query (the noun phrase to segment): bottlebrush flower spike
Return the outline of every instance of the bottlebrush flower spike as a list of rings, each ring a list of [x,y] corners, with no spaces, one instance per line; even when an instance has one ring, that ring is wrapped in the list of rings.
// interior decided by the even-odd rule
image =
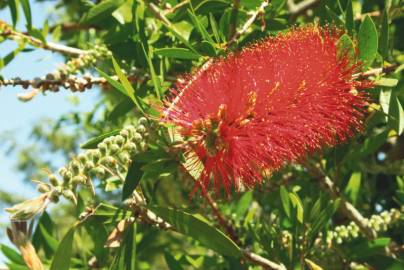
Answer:
[[[215,186],[218,190],[222,185],[228,193],[233,185],[237,190],[242,186],[249,187],[261,182],[263,170],[275,171],[287,162],[295,161],[325,146],[332,146],[349,138],[361,127],[367,101],[364,89],[371,87],[371,82],[354,80],[354,74],[359,69],[352,54],[342,52],[338,49],[337,42],[343,32],[332,28],[310,26],[295,29],[274,38],[269,38],[249,47],[238,53],[231,54],[226,57],[214,60],[211,64],[189,76],[172,91],[175,97],[168,102],[163,112],[163,121],[176,125],[183,138],[187,156],[191,161],[191,166],[204,165],[198,183],[205,192],[213,178]]]

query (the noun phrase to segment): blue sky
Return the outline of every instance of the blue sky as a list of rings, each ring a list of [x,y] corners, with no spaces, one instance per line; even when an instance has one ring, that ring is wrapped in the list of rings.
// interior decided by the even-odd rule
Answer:
[[[17,99],[17,94],[27,92],[20,87],[0,87],[0,138],[3,133],[14,132],[16,140],[23,145],[27,142],[33,123],[44,117],[57,119],[60,115],[70,111],[91,111],[94,101],[97,100],[98,93],[97,89],[92,89],[80,94],[74,94],[63,88],[59,93],[49,93],[45,96],[41,94],[37,96],[30,102],[22,102]],[[31,79],[35,77],[40,77],[55,70],[58,64],[62,63],[62,57],[57,54],[38,49],[28,53],[21,53],[8,65],[4,69],[0,70],[0,74],[5,78],[9,78],[18,76],[24,79]],[[14,169],[15,165],[16,157],[11,154],[7,155],[2,146],[3,142],[0,141],[0,189],[12,192],[25,197],[31,197],[37,194],[34,187],[22,181],[23,176]],[[39,3],[30,1],[32,10],[33,24],[36,28],[41,28],[46,18],[52,11],[52,2],[43,2]],[[7,41],[0,44],[0,57],[3,57],[16,48],[16,44],[11,41]],[[11,19],[9,9],[0,10],[0,18],[11,23]],[[72,109],[72,105],[68,100],[69,96],[77,95],[80,99],[80,104]],[[0,216],[0,222],[7,222],[8,216],[6,212],[1,209]],[[21,18],[21,22],[17,28],[22,31],[25,31],[24,22],[25,18]],[[7,241],[3,238],[0,238],[0,242]]]

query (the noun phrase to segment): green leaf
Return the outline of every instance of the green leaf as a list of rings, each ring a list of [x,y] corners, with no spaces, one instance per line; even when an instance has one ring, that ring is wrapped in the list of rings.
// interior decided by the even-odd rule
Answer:
[[[344,58],[342,57],[347,56],[350,60],[350,64],[354,64],[356,57],[354,44],[351,38],[346,34],[345,34],[341,36],[337,43],[337,49],[338,47],[337,56],[340,58]]]
[[[21,255],[15,250],[3,244],[1,244],[0,247],[1,251],[6,258],[11,262],[22,265],[25,265],[25,263]]]
[[[216,43],[220,43],[222,40],[221,41],[221,36],[219,34],[218,26],[216,21],[212,13],[209,13],[209,18],[211,27],[216,41]]]
[[[195,53],[188,49],[184,48],[162,48],[160,49],[155,49],[154,52],[155,54],[171,58],[184,59],[189,59],[194,60],[199,59],[200,55]]]
[[[198,49],[202,55],[213,57],[217,55],[216,50],[214,46],[211,42],[203,40],[199,45],[198,43]]]
[[[27,29],[30,30],[32,29],[32,18],[30,5],[29,0],[19,0],[21,1],[21,5],[23,9],[24,14],[27,22]]]
[[[9,0],[8,3],[10,10],[12,20],[13,24],[13,27],[15,27],[19,19],[19,8],[20,4],[19,0]]]
[[[291,218],[291,214],[290,203],[289,194],[286,188],[282,185],[280,188],[280,194],[282,205],[283,208],[286,215],[290,220]]]
[[[310,228],[309,232],[310,238],[314,239],[316,238],[319,231],[324,227],[334,214],[338,208],[340,204],[340,199],[338,199],[332,202],[329,202],[328,206],[324,209],[321,212],[315,219]]]
[[[96,146],[106,138],[111,137],[109,136],[114,136],[119,134],[120,130],[115,130],[113,131],[112,131],[102,134],[90,139],[81,145],[80,148],[85,149],[94,149],[98,147]]]
[[[403,108],[396,94],[394,93],[395,94],[391,94],[391,97],[389,105],[389,116],[391,116],[389,119],[389,126],[394,129],[397,133],[399,135],[403,134],[404,128],[404,113]]]
[[[188,15],[191,19],[197,30],[201,35],[204,40],[209,42],[214,43],[213,39],[212,39],[204,26],[197,16],[195,14],[192,8],[187,10],[188,14]]]
[[[73,226],[65,235],[59,245],[52,260],[51,267],[50,265],[50,270],[69,270],[70,268],[70,264],[72,252],[72,245],[73,243],[76,226]]]
[[[162,24],[177,38],[186,46],[192,51],[197,54],[199,53],[195,50],[195,49],[188,41],[183,35],[183,33],[177,29],[176,25],[172,24]]]
[[[129,112],[134,108],[134,106],[133,102],[129,99],[125,98],[115,106],[109,114],[108,117],[108,121],[112,121],[114,122],[125,115]]]
[[[344,26],[344,23],[338,15],[331,9],[326,5],[326,7],[325,5],[326,11],[328,15],[337,26]]]
[[[148,54],[145,49],[145,48],[142,43],[142,45],[145,56],[147,60],[150,71],[153,84],[155,90],[156,96],[160,101],[161,98],[161,88],[160,81],[155,72],[153,64],[151,59],[150,52]]]
[[[129,96],[128,95],[124,87],[116,80],[112,78],[104,72],[96,67],[95,68],[99,74],[107,80],[114,88],[118,90],[123,94],[127,96]]]
[[[24,47],[21,46],[6,55],[4,58],[0,59],[0,70],[6,66],[22,51],[23,51]]]
[[[156,207],[148,207],[159,216],[170,223],[171,225],[175,227],[177,231],[191,237],[200,242],[205,246],[223,255],[238,257],[242,255],[239,247],[228,237],[223,233],[206,222],[188,213],[174,209],[155,206]]]
[[[92,7],[91,8],[82,19],[81,22],[85,24],[94,24],[100,22],[111,15],[114,11],[118,9],[125,1],[123,0],[104,0],[106,1],[102,1],[98,4]]]
[[[363,63],[363,68],[368,68],[373,62],[377,55],[378,43],[378,39],[377,30],[375,25],[373,21],[369,15],[366,15],[359,29],[358,40],[359,38],[359,52],[360,50],[359,57]]]
[[[172,255],[165,251],[164,256],[167,265],[169,268],[169,270],[183,270],[183,268],[180,263],[180,262],[177,261]]]
[[[365,259],[373,256],[377,254],[383,254],[384,252],[385,247],[388,246],[392,239],[388,238],[378,238],[373,240],[368,241],[364,241],[353,246],[351,249],[357,251],[352,253],[351,254],[352,258],[357,259]]]
[[[359,172],[353,172],[351,176],[345,189],[345,193],[350,200],[353,204],[354,205],[356,205],[360,188],[361,184],[361,173]]]
[[[353,13],[352,0],[348,0],[347,3],[345,13],[345,26],[348,31],[349,35],[353,36],[354,22],[354,17]]]
[[[303,224],[304,218],[304,212],[303,205],[299,197],[294,193],[289,193],[289,197],[291,202],[292,202],[293,207],[296,208],[297,212],[296,213],[297,220],[302,224]]]
[[[92,216],[96,218],[102,218],[104,223],[108,223],[113,222],[117,220],[120,220],[131,217],[133,213],[130,211],[125,210],[105,203],[100,203],[96,208]]]
[[[135,161],[133,161],[130,166],[127,173],[123,187],[122,192],[122,200],[129,198],[138,185],[143,175],[143,171],[141,169],[141,163],[139,163]]]
[[[382,18],[381,29],[380,34],[379,47],[379,51],[381,55],[385,58],[387,58],[389,54],[389,21],[388,14],[386,10],[384,10]]]
[[[249,192],[244,193],[240,199],[237,203],[235,207],[234,213],[237,217],[241,218],[245,215],[247,211],[250,206],[253,199],[253,192],[251,191],[247,191]]]
[[[383,78],[385,77],[381,78],[375,81],[375,85],[385,87],[394,87],[398,84],[398,80],[393,78]]]
[[[138,102],[135,96],[135,91],[131,84],[124,73],[122,71],[120,67],[116,61],[114,57],[112,57],[112,61],[114,69],[124,89],[124,93],[131,98],[134,103],[139,110],[143,113],[143,109],[142,108]]]
[[[205,1],[201,1],[195,8],[195,12],[199,14],[203,14],[205,15],[212,11],[215,12],[220,12],[228,7],[229,7],[229,1],[219,0],[203,0]]]
[[[58,241],[51,235],[49,233],[46,229],[44,225],[43,224],[39,224],[39,229],[44,239],[47,243],[47,245],[51,248],[51,252],[54,253],[57,249],[58,245]]]
[[[304,260],[308,266],[310,270],[322,270],[324,269],[317,264],[310,260],[306,258]]]

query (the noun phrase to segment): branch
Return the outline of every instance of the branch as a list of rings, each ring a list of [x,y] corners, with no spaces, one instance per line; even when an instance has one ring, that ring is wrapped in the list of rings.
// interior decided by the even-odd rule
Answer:
[[[264,14],[265,10],[265,9],[269,4],[269,0],[264,0],[259,7],[250,17],[243,26],[240,30],[236,31],[232,38],[231,38],[227,44],[227,47],[231,46],[234,42],[235,43],[240,36],[247,32],[256,19],[260,14]]]
[[[380,68],[375,68],[359,74],[355,74],[354,77],[355,78],[364,78],[372,76],[374,76],[382,74],[388,74],[393,72],[398,68],[401,66],[398,64],[393,64],[391,65],[386,67]]]
[[[174,227],[170,224],[156,215],[154,212],[144,207],[145,203],[146,203],[143,197],[135,190],[132,195],[132,198],[128,202],[129,207],[131,208],[137,218],[143,222],[147,224],[156,226],[164,230],[169,230],[176,231]],[[265,269],[272,270],[286,270],[283,264],[278,264],[271,261],[265,258],[246,249],[241,249],[242,253],[246,259],[255,264],[261,266]],[[208,200],[212,203],[214,211],[222,217],[222,222],[226,222],[224,218],[211,198],[207,195]]]
[[[44,42],[38,39],[26,34],[21,33],[16,31],[9,25],[4,21],[0,19],[0,35],[6,38],[12,39],[16,41],[20,41],[21,40],[27,42],[33,46],[54,52],[60,52],[58,53],[74,56],[79,56],[88,53],[87,51],[51,42]]]
[[[357,225],[364,235],[366,235],[370,239],[374,239],[377,237],[377,233],[373,229],[369,227],[366,220],[356,208],[352,204],[348,202],[343,198],[342,198],[339,190],[334,183],[318,166],[312,165],[308,162],[304,164],[310,174],[320,180],[321,187],[328,193],[330,194],[333,199],[341,198],[341,202],[340,206],[341,210],[346,217],[353,221]]]
[[[208,193],[202,193],[204,197],[212,209],[213,213],[220,225],[226,232],[226,233],[233,241],[239,245],[242,244],[240,239],[237,235],[236,231],[231,224],[230,220],[226,220],[225,216],[221,213],[217,205]],[[244,257],[254,264],[262,266],[265,269],[286,270],[283,264],[278,264],[267,259],[246,249],[242,249],[242,254],[243,252]]]

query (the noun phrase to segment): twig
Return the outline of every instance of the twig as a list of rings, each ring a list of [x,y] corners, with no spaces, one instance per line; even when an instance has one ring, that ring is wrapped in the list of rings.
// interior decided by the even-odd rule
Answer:
[[[137,217],[140,220],[145,223],[156,226],[164,230],[169,230],[176,231],[174,227],[170,224],[156,215],[154,212],[144,207],[145,202],[141,195],[135,190],[132,195],[132,198],[129,202],[129,206]],[[255,264],[261,266],[265,269],[272,270],[286,270],[283,264],[278,264],[271,261],[265,258],[246,249],[241,249],[242,253],[246,259]],[[226,222],[224,218],[219,211],[210,197],[208,197],[213,204],[213,208],[215,208],[219,214],[223,219],[224,222]]]
[[[373,76],[383,74],[387,74],[395,71],[400,65],[398,64],[393,64],[391,65],[386,67],[380,68],[375,68],[365,72],[359,74],[355,74],[354,77],[358,77],[361,78]]]
[[[222,214],[214,201],[208,193],[202,193],[207,202],[210,206],[212,210],[214,215],[222,228],[224,229],[226,233],[233,241],[239,245],[242,245],[242,243],[230,221],[226,219],[224,215]],[[286,270],[283,264],[278,264],[260,256],[252,252],[247,249],[242,249],[242,252],[245,258],[250,261],[257,265],[259,265],[266,269]]]
[[[240,30],[236,31],[232,38],[231,38],[227,44],[227,47],[230,46],[237,41],[238,38],[245,33],[246,33],[251,26],[259,15],[264,13],[265,12],[265,8],[269,5],[269,0],[264,0],[259,7],[250,17],[243,26]]]
[[[189,0],[185,0],[179,3],[175,6],[171,8],[164,10],[164,14],[167,15],[176,11],[182,7],[188,4],[189,4]]]
[[[0,19],[0,35],[17,41],[21,40],[27,42],[33,46],[37,47],[54,52],[57,52],[68,55],[77,56],[82,55],[87,53],[87,51],[76,48],[71,47],[51,42],[44,42],[38,39],[26,34],[21,33],[16,31],[9,25],[4,21]]]
[[[321,187],[334,199],[341,198],[340,208],[344,215],[354,222],[359,228],[365,236],[366,235],[369,239],[375,239],[377,236],[376,232],[371,228],[368,225],[365,219],[357,209],[350,203],[341,197],[339,189],[335,186],[333,181],[326,175],[324,173],[320,168],[307,162],[304,164],[310,174],[320,180]]]
[[[236,244],[241,245],[242,243],[240,239],[237,235],[236,231],[233,226],[232,226],[230,221],[228,221],[220,211],[217,206],[217,205],[208,193],[202,193],[207,202],[211,208],[213,212],[213,213],[220,225],[226,232],[226,233]]]

